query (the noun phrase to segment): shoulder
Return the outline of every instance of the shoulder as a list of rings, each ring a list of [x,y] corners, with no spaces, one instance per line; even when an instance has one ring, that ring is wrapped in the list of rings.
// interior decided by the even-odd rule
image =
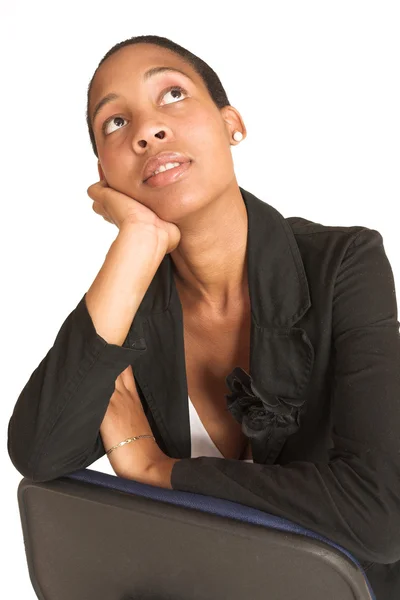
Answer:
[[[292,231],[300,251],[304,256],[309,252],[321,252],[325,258],[330,255],[340,259],[350,246],[358,243],[358,240],[369,239],[375,239],[378,243],[382,243],[382,236],[377,230],[361,225],[354,225],[350,226],[340,225],[328,225],[312,221],[312,220],[302,217],[293,216],[285,219]]]
[[[368,227],[361,225],[346,226],[344,225],[327,225],[309,220],[303,217],[293,216],[295,217],[287,217],[285,220],[290,226],[295,236],[306,236],[316,238],[320,237],[330,239],[339,238],[355,238],[361,231],[370,229]]]

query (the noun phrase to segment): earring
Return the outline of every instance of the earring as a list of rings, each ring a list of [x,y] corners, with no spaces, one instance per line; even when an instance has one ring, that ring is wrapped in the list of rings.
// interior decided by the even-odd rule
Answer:
[[[234,140],[239,142],[240,141],[242,140],[243,136],[243,134],[239,131],[238,130],[234,132],[233,137]]]

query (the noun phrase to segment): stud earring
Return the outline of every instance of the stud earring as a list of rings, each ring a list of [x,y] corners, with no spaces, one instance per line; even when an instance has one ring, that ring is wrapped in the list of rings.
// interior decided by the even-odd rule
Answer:
[[[243,136],[243,134],[239,131],[238,130],[234,132],[233,137],[234,140],[239,142],[240,141],[242,140]]]

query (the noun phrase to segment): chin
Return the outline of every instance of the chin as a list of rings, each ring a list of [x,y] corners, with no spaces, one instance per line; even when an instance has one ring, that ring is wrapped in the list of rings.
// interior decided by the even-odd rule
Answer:
[[[167,221],[170,220],[175,223],[203,209],[208,203],[207,199],[204,194],[194,190],[183,192],[177,194],[176,192],[167,198],[166,196],[158,198],[152,203],[152,208],[160,218]]]

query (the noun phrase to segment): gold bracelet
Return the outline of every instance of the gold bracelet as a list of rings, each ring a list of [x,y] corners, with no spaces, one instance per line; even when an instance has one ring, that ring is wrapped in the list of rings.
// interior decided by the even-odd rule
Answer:
[[[129,438],[128,438],[116,445],[110,448],[106,453],[106,455],[108,455],[114,450],[119,447],[136,440],[140,438],[152,438],[155,442],[155,437],[151,435],[144,435],[136,436]]]

